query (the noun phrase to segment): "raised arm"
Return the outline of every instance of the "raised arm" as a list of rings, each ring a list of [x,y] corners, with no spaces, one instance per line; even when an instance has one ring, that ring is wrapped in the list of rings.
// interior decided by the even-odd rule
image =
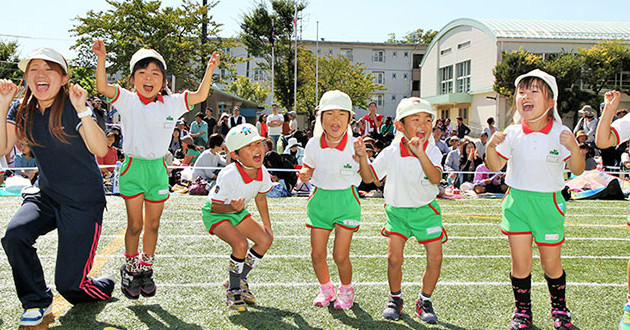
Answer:
[[[597,148],[603,149],[613,146],[617,143],[615,136],[611,132],[611,125],[614,114],[620,102],[621,94],[619,91],[610,91],[605,94],[605,105],[597,127],[595,141]]]
[[[10,152],[17,141],[16,126],[6,121],[9,108],[16,92],[18,88],[13,82],[7,79],[1,79],[0,82],[0,156],[4,156]]]
[[[116,86],[112,85],[107,82],[106,67],[106,49],[103,41],[99,40],[95,40],[93,44],[92,50],[97,56],[96,81],[96,85],[98,92],[102,94],[109,99],[113,99],[116,95],[117,90]]]
[[[81,118],[81,125],[79,129],[79,133],[90,152],[99,157],[104,157],[108,152],[106,135],[90,114]],[[90,112],[86,105],[87,91],[78,85],[72,84],[69,89],[69,97],[71,102],[77,113],[77,115],[86,112]]]
[[[220,55],[215,52],[212,55],[209,61],[202,81],[197,90],[197,91],[189,93],[188,98],[189,104],[192,105],[200,103],[206,100],[208,96],[212,82],[213,70],[220,65]]]

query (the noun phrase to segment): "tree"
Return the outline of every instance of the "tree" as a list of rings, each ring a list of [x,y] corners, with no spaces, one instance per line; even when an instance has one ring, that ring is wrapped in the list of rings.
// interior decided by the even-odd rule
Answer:
[[[251,81],[248,77],[243,76],[239,76],[225,88],[225,90],[245,99],[249,100],[258,104],[263,104],[265,101],[271,89],[265,84],[256,83]]]
[[[268,3],[262,1],[249,13],[244,15],[241,27],[240,39],[250,55],[263,57],[266,63],[259,64],[260,69],[271,71],[271,48],[273,43],[275,54],[274,68],[275,73],[274,84],[274,94],[281,106],[289,109],[293,107],[294,73],[294,47],[291,41],[291,37],[293,33],[293,21],[296,8],[298,12],[306,9],[306,2],[302,1],[298,2],[291,0],[272,0]],[[303,81],[299,74],[298,81],[298,90],[300,89]],[[272,8],[267,8],[269,3]],[[299,66],[297,72],[301,72]]]
[[[403,38],[399,40],[396,39],[396,33],[389,33],[389,38],[384,42],[389,43],[401,43],[406,44],[427,43],[431,43],[435,36],[437,35],[438,31],[430,30],[424,31],[424,29],[419,28],[414,31],[410,32],[403,36]]]
[[[512,103],[515,90],[514,82],[517,77],[532,70],[542,68],[542,57],[529,52],[520,50],[508,52],[508,51],[502,52],[502,61],[496,65],[493,70],[493,74],[495,77],[495,82],[493,88],[497,93],[507,97],[510,101]]]
[[[88,93],[88,95],[93,95],[97,94],[96,85],[96,74],[94,68],[76,65],[70,65],[70,83],[79,85],[85,89]]]
[[[581,55],[583,64],[583,81],[595,95],[599,95],[602,90],[607,89],[615,89],[626,93],[630,92],[627,86],[622,86],[620,79],[616,79],[616,76],[622,72],[630,70],[630,50],[625,44],[618,40],[613,41],[606,41],[599,43],[593,47],[588,49],[581,49],[579,53]]]
[[[19,70],[17,66],[17,62],[19,62],[19,58],[17,54],[18,43],[15,41],[0,41],[0,79],[10,79],[15,81],[19,81],[24,74]]]
[[[203,75],[206,67],[204,59],[210,54],[215,51],[221,54],[221,67],[232,71],[236,59],[230,57],[223,49],[232,46],[232,41],[217,37],[221,25],[212,20],[208,13],[218,2],[214,1],[205,7],[193,0],[183,0],[180,7],[162,7],[161,0],[125,0],[121,1],[107,0],[111,8],[101,12],[88,11],[84,17],[76,17],[78,23],[70,31],[79,38],[73,47],[78,53],[77,64],[82,67],[95,68],[95,57],[91,50],[93,39],[102,39],[106,45],[110,64],[108,72],[112,73],[121,72],[125,78],[129,73],[129,59],[141,47],[156,49],[164,58],[167,64],[167,74],[173,74],[182,84],[182,88],[196,88]],[[205,22],[208,26],[208,34],[210,42],[202,45],[200,40],[201,26]]]

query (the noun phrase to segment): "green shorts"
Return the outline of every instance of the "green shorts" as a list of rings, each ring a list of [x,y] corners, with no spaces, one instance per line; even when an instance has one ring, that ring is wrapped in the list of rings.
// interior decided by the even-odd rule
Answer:
[[[233,226],[237,226],[239,223],[248,218],[252,216],[251,215],[246,208],[237,213],[215,213],[211,212],[211,206],[212,202],[209,200],[207,200],[202,207],[202,218],[205,226],[209,233],[212,234],[215,227],[221,223],[229,221]]]
[[[382,235],[387,237],[394,235],[407,239],[412,236],[416,238],[420,244],[423,244],[439,240],[444,244],[448,239],[446,232],[442,225],[442,219],[440,206],[435,199],[429,204],[416,208],[401,208],[385,205],[387,220],[381,232]]]
[[[316,228],[330,230],[336,225],[349,230],[358,231],[360,225],[361,211],[360,202],[358,198],[358,192],[356,187],[353,186],[343,190],[325,190],[316,187],[307,202],[307,221],[306,226],[310,228]]]
[[[502,204],[503,215],[501,227],[501,231],[507,235],[513,235],[528,234],[533,236],[537,245],[556,246],[564,243],[564,223],[566,207],[566,203],[561,193],[546,193],[527,191],[515,189],[510,187],[503,199]]]
[[[119,187],[121,196],[125,199],[129,199],[144,195],[144,200],[148,202],[158,203],[165,202],[169,197],[169,185],[167,167],[163,158],[150,160],[134,157],[126,157],[122,164],[119,179]]]

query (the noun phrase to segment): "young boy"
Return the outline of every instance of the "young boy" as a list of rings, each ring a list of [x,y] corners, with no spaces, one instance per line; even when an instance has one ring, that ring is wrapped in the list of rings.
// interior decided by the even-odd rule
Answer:
[[[423,276],[421,292],[417,301],[415,314],[423,321],[432,324],[438,323],[430,299],[439,277],[442,259],[442,245],[448,238],[443,227],[440,207],[435,199],[438,192],[437,186],[442,175],[441,161],[442,155],[431,138],[434,113],[429,102],[416,97],[402,99],[397,108],[395,126],[398,132],[392,144],[381,152],[371,165],[368,162],[363,141],[355,142],[355,148],[360,159],[362,179],[367,183],[378,181],[387,175],[387,183],[384,188],[385,206],[387,220],[381,233],[388,238],[388,278],[390,290],[389,300],[383,313],[383,318],[397,320],[401,315],[403,304],[401,288],[404,245],[409,237],[414,236],[427,250],[427,265]]]
[[[239,311],[247,311],[246,303],[255,303],[255,298],[248,287],[247,276],[256,263],[264,256],[273,241],[273,237],[265,194],[272,189],[272,183],[269,175],[263,164],[264,153],[263,146],[264,138],[260,137],[256,128],[250,124],[242,124],[230,129],[225,140],[227,148],[234,162],[222,169],[218,176],[216,185],[210,194],[209,199],[202,208],[202,218],[209,233],[217,236],[231,246],[232,252],[229,261],[229,280],[223,285],[227,290],[227,298],[226,302],[229,308]],[[247,210],[246,205],[253,197],[263,223],[256,222]],[[248,239],[255,244],[248,250]]]

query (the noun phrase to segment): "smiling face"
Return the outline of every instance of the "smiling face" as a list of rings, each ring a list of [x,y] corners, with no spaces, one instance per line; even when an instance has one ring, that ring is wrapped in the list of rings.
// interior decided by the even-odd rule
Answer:
[[[25,80],[28,87],[38,101],[41,108],[44,109],[51,105],[63,85],[67,85],[68,81],[68,76],[64,73],[62,68],[58,64],[39,59],[35,59],[30,61],[26,70]]]
[[[333,110],[328,110],[322,113],[322,126],[325,132],[327,137],[331,140],[336,140],[341,139],[347,130],[349,119],[349,112],[345,110],[340,110],[337,109]]]
[[[238,152],[232,152],[231,157],[241,162],[244,166],[258,168],[262,167],[265,153],[263,142],[262,140],[258,140],[260,141],[253,142],[239,149]]]
[[[397,121],[395,124],[398,131],[403,132],[406,138],[410,139],[414,137],[417,137],[421,139],[428,138],[428,135],[432,133],[432,115],[424,112],[414,114],[404,117],[402,121]]]
[[[531,80],[523,79],[517,88],[515,101],[518,112],[524,120],[531,121],[540,117],[549,109],[553,108],[554,104],[553,96],[551,90],[544,82],[537,78]],[[548,117],[553,115],[551,111],[547,113]]]
[[[132,83],[137,91],[143,96],[152,100],[161,92],[164,84],[164,76],[160,67],[152,60],[143,69],[140,61],[137,65],[131,79]]]

